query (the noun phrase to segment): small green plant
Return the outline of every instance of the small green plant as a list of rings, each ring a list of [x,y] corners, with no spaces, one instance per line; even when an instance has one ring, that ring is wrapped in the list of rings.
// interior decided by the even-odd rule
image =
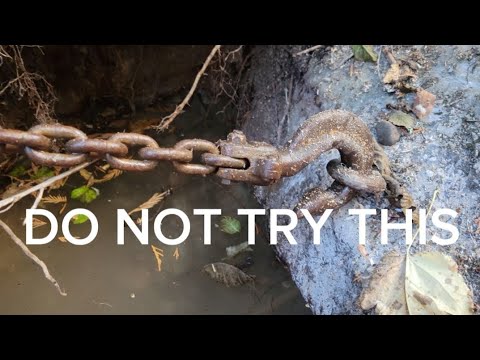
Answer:
[[[53,169],[52,169],[48,167],[42,166],[36,172],[31,175],[31,179],[34,180],[39,180],[52,177],[55,175]]]
[[[88,216],[87,216],[83,214],[77,214],[79,215],[75,215],[72,219],[73,224],[81,224],[89,220]]]
[[[8,175],[16,178],[23,176],[27,171],[27,169],[22,165],[16,165],[8,174]]]
[[[226,233],[231,234],[239,233],[241,229],[241,225],[239,220],[236,219],[229,216],[223,216],[220,223],[220,230]]]
[[[90,187],[86,185],[79,187],[72,190],[71,194],[71,198],[74,199],[81,201],[83,203],[88,204],[90,203],[98,197],[99,193],[95,188]]]

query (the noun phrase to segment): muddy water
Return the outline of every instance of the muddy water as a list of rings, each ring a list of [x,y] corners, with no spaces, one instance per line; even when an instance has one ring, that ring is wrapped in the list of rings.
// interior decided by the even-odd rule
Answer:
[[[244,253],[228,262],[243,267],[246,273],[256,276],[255,286],[227,287],[216,282],[200,271],[205,264],[221,261],[227,256],[225,248],[247,240],[247,224],[245,216],[236,216],[237,208],[259,208],[247,186],[240,184],[224,186],[214,177],[202,177],[174,173],[171,164],[159,164],[155,170],[145,173],[125,173],[115,180],[97,185],[101,197],[86,206],[73,200],[69,201],[67,211],[77,207],[86,207],[96,215],[99,223],[99,233],[91,245],[77,246],[54,239],[49,245],[30,246],[31,250],[47,263],[51,272],[68,294],[63,298],[44,277],[40,268],[24,255],[2,230],[0,237],[0,313],[5,314],[309,314],[309,310],[286,270],[276,259],[273,250],[264,234],[259,232],[252,252]],[[211,110],[208,117],[199,105],[194,102],[189,110],[176,121],[176,130],[173,134],[156,138],[164,146],[171,145],[180,139],[199,137],[214,141],[228,134],[225,118]],[[142,245],[129,229],[125,229],[125,246],[117,245],[116,211],[119,207],[130,211],[155,193],[173,188],[172,194],[159,205],[150,210],[150,230],[149,245]],[[162,209],[174,207],[184,211],[191,221],[190,236],[178,247],[164,245],[157,240],[153,231],[153,218]],[[223,215],[238,217],[242,226],[241,232],[234,235],[223,233],[217,226],[221,217],[213,216],[212,243],[209,247],[203,244],[203,217],[193,215],[193,208],[220,208]],[[23,240],[25,232],[22,222],[25,215],[25,209],[31,205],[33,198],[28,197],[0,216]],[[162,231],[168,237],[177,237],[181,231],[181,222],[175,216],[169,216],[162,222]],[[79,225],[71,225],[71,234],[83,237],[90,232],[89,222]],[[57,193],[66,194],[83,180],[76,174],[70,178],[65,188]],[[150,244],[164,251],[160,272]],[[48,232],[48,226],[35,229],[34,235],[40,237]],[[59,205],[46,205],[47,209],[58,215]],[[64,215],[59,215],[59,223]]]

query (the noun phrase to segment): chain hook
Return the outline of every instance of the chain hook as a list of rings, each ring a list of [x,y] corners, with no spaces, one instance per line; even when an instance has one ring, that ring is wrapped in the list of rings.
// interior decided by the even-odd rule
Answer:
[[[227,141],[221,141],[219,145],[222,155],[246,159],[249,165],[245,170],[240,169],[220,168],[216,174],[224,179],[247,182],[263,186],[272,184],[282,177],[294,176],[319,156],[332,149],[337,149],[340,154],[340,161],[332,161],[328,164],[327,169],[334,182],[327,191],[317,187],[310,190],[305,193],[294,209],[299,218],[303,216],[301,209],[309,210],[311,214],[320,215],[327,209],[337,209],[352,199],[357,191],[376,192],[385,191],[386,183],[378,171],[373,170],[374,151],[375,141],[368,127],[356,116],[350,112],[339,110],[329,110],[317,114],[311,117],[302,124],[285,147],[278,149],[266,143],[254,142],[248,142],[242,132],[235,131],[229,135]]]

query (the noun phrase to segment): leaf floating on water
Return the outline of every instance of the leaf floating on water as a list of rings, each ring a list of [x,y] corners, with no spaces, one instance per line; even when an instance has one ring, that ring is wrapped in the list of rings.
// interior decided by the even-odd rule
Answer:
[[[102,178],[98,179],[96,179],[95,178],[94,183],[101,183],[109,181],[119,176],[123,173],[123,171],[118,169],[113,169],[109,171]]]
[[[156,193],[149,199],[148,200],[129,212],[128,215],[130,215],[136,212],[138,212],[144,209],[150,209],[161,201],[167,196],[170,194],[170,190],[160,193]]]
[[[176,248],[173,255],[174,256],[176,260],[178,260],[180,256],[179,252],[179,248],[177,246]]]
[[[72,220],[73,224],[81,224],[89,220],[88,216],[87,216],[83,214],[79,214],[74,216],[73,216]]]
[[[58,240],[65,243],[69,241],[63,236],[59,236],[61,237],[58,237]],[[80,238],[77,236],[73,236],[73,238],[78,239]]]
[[[234,257],[240,253],[244,251],[253,251],[253,249],[249,246],[248,241],[246,241],[237,245],[230,246],[226,248],[227,257],[230,258]]]
[[[69,177],[70,176],[68,176],[64,178],[56,181],[50,186],[48,187],[53,190],[58,189],[64,186],[66,183]]]
[[[407,303],[410,314],[417,315],[469,315],[473,314],[473,302],[471,292],[465,283],[463,278],[458,272],[458,266],[451,257],[439,252],[426,252],[408,256],[407,260],[406,269],[406,281],[405,286]]]
[[[366,61],[375,62],[378,60],[378,56],[376,52],[373,50],[373,46],[371,45],[352,45],[351,47],[353,52],[354,58],[357,60],[362,61]]]
[[[228,216],[223,216],[220,223],[220,227],[221,231],[230,234],[240,233],[241,227],[240,221],[232,217]]]
[[[241,270],[234,266],[226,263],[217,262],[209,264],[203,267],[202,272],[206,273],[213,279],[218,282],[223,284],[228,287],[233,287],[240,286],[245,284],[254,282],[255,277],[247,274]]]
[[[99,193],[98,189],[93,188],[86,185],[79,187],[72,190],[71,194],[71,198],[73,199],[77,199],[83,203],[87,204],[91,202],[97,198],[99,194]]]
[[[366,289],[364,289],[360,297],[360,305],[362,309],[367,310],[375,307],[376,313],[380,315],[408,315],[406,303],[405,288],[405,256],[397,252],[390,252],[384,256],[380,262],[376,266],[371,278],[370,283]]]
[[[48,203],[53,204],[66,203],[67,201],[67,200],[66,196],[60,196],[51,195],[44,197],[42,200],[43,203],[48,204]]]
[[[32,220],[32,228],[36,228],[44,225],[47,224],[46,222],[37,218],[33,217]]]
[[[163,250],[153,245],[151,245],[152,251],[154,255],[157,262],[157,269],[160,273],[162,269],[162,257],[164,256],[163,251]]]
[[[401,111],[395,111],[388,116],[388,121],[397,126],[402,126],[408,129],[413,129],[416,123],[415,119],[411,116]]]

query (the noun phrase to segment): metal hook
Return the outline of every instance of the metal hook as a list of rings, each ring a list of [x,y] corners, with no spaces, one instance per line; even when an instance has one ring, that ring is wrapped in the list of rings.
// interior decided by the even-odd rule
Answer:
[[[305,193],[294,209],[299,218],[303,216],[301,209],[307,209],[311,214],[320,215],[327,209],[337,209],[352,199],[357,191],[376,192],[385,191],[386,183],[378,171],[373,170],[375,141],[368,127],[355,114],[341,110],[330,110],[316,114],[304,122],[284,148],[278,149],[266,143],[252,142],[247,142],[244,134],[238,131],[231,133],[227,140],[219,143],[221,154],[228,156],[247,160],[249,166],[245,169],[220,168],[216,174],[224,179],[236,181],[244,181],[263,186],[272,184],[285,176],[294,176],[320,155],[332,149],[337,149],[340,153],[341,158],[340,162],[331,161],[326,168],[335,181],[329,189],[323,190],[318,187],[310,190]]]

